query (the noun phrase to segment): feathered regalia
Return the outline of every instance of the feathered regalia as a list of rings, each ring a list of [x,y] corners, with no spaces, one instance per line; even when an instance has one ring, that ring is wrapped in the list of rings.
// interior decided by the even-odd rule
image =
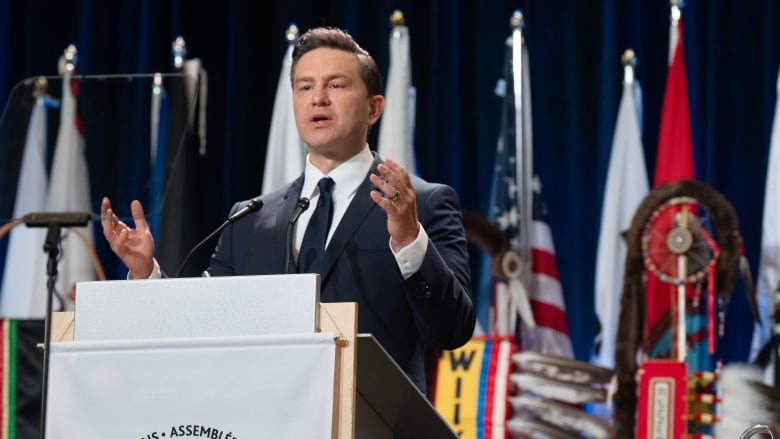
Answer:
[[[734,209],[724,197],[705,183],[691,180],[662,184],[652,190],[637,209],[626,237],[628,245],[615,357],[615,371],[618,386],[615,397],[614,429],[618,438],[640,437],[654,429],[663,428],[675,437],[707,437],[695,435],[712,433],[712,426],[719,421],[715,406],[726,397],[717,384],[715,341],[724,331],[725,307],[732,295],[738,273],[743,275],[752,312],[757,316],[757,308]],[[665,287],[651,289],[647,287],[653,281],[662,283]],[[662,291],[661,297],[652,297]]]

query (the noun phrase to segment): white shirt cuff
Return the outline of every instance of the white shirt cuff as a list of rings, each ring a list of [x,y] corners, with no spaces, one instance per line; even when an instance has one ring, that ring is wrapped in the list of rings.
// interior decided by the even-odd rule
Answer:
[[[153,267],[152,271],[147,279],[158,279],[162,278],[162,273],[161,268],[157,260],[153,258]],[[128,272],[127,279],[130,280],[131,278],[131,274],[132,273]]]
[[[428,235],[420,223],[418,235],[415,240],[406,246],[398,250],[397,252],[393,250],[392,245],[388,243],[398,265],[403,278],[407,279],[419,270],[422,264],[427,248],[429,240]]]

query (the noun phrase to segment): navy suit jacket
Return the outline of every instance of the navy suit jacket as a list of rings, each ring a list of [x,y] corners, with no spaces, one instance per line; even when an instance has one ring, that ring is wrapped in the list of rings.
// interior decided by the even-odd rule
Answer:
[[[475,314],[471,295],[467,245],[457,196],[453,189],[445,185],[429,183],[416,177],[412,178],[417,198],[418,217],[430,240],[421,268],[408,279],[404,280],[389,246],[386,214],[368,195],[374,188],[367,175],[337,227],[323,256],[320,293],[322,302],[358,302],[358,332],[372,334],[418,387],[425,393],[424,347],[428,346],[438,349],[456,349],[471,338],[475,322]],[[285,273],[284,264],[287,248],[287,227],[301,194],[303,180],[303,175],[290,184],[262,197],[263,208],[223,230],[207,271],[213,276],[277,274]],[[231,214],[244,207],[248,200],[233,205]],[[376,165],[382,161],[377,156],[370,172],[376,172]],[[293,261],[288,272],[297,272]]]

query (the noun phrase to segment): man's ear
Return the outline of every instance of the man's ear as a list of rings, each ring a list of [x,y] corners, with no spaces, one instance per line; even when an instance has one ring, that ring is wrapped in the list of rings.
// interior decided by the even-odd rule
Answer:
[[[383,110],[385,101],[383,95],[375,95],[370,97],[369,98],[369,121],[372,126],[379,118]]]

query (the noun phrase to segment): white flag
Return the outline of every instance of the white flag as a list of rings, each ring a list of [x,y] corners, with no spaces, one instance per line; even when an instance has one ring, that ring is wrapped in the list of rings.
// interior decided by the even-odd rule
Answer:
[[[60,122],[53,160],[48,194],[47,211],[78,212],[91,212],[91,199],[87,164],[84,153],[85,147],[76,109],[76,98],[71,81],[72,74],[68,72],[63,75],[63,84]],[[96,280],[96,277],[88,249],[93,246],[93,227],[90,221],[86,227],[77,229],[86,239],[86,245],[72,230],[62,229],[56,291],[66,303],[62,303],[55,297],[53,301],[53,309],[73,309],[76,282]],[[36,293],[33,300],[32,315],[42,318],[45,314],[47,293],[45,289]],[[42,253],[41,257],[45,260],[49,257]],[[43,270],[42,278],[47,275]]]
[[[762,228],[761,254],[760,258],[757,291],[759,310],[762,326],[755,324],[751,353],[751,357],[755,356],[772,335],[773,327],[772,313],[775,308],[775,297],[780,286],[780,200],[776,199],[780,196],[780,73],[778,77],[776,102],[767,173]],[[773,369],[774,365],[766,372],[765,379],[767,384],[773,385]]]
[[[408,27],[400,25],[393,28],[390,38],[390,58],[385,96],[385,106],[379,133],[377,149],[378,155],[383,158],[391,158],[400,164],[411,174],[416,175],[417,171],[414,150],[414,136],[416,101],[416,89],[412,86],[411,73],[410,41]]]
[[[610,368],[614,367],[614,356],[627,246],[623,235],[629,228],[637,208],[649,191],[649,186],[634,95],[634,91],[639,91],[638,82],[626,81],[623,86],[623,92],[617,119],[604,194],[595,277],[596,312],[601,326],[600,339],[600,348],[594,361],[598,364]]]
[[[0,317],[5,318],[27,319],[32,317],[31,311],[33,292],[45,284],[42,279],[37,279],[43,269],[40,265],[42,249],[46,234],[46,229],[17,226],[10,234],[0,298]],[[37,98],[30,117],[19,177],[17,185],[13,217],[20,218],[27,213],[45,211],[48,179],[46,169],[47,110],[43,98]]]
[[[270,192],[300,176],[304,169],[307,148],[299,136],[294,117],[290,77],[293,45],[290,44],[285,54],[278,82],[267,147],[262,189],[263,194]]]

